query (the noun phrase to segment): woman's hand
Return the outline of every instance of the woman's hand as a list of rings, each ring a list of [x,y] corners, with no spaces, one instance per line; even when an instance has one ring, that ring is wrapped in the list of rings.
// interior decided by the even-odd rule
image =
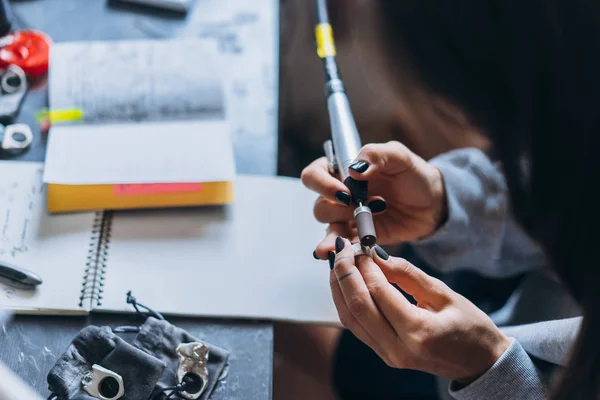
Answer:
[[[384,144],[369,144],[363,147],[350,171],[351,176],[356,180],[369,180],[369,193],[373,196],[367,201],[374,214],[374,221],[379,243],[384,245],[417,239],[432,234],[445,218],[446,201],[443,182],[439,170],[416,155],[399,142],[392,141]],[[318,258],[325,259],[328,253],[333,247],[333,242],[338,235],[351,236],[354,228],[353,213],[354,207],[349,207],[350,199],[349,190],[340,180],[329,173],[327,159],[323,157],[310,164],[302,173],[302,183],[320,195],[313,210],[317,221],[330,224],[330,233],[317,248],[315,253]]]
[[[368,345],[391,367],[413,369],[456,380],[465,384],[471,382],[488,370],[510,345],[510,341],[494,324],[487,315],[465,298],[453,291],[442,282],[426,274],[405,260],[388,256],[378,245],[372,249],[372,258],[364,256],[355,258],[349,240],[338,238],[336,242],[336,255],[330,279],[332,294],[342,324]],[[390,283],[394,283],[416,300],[417,305],[413,305]]]

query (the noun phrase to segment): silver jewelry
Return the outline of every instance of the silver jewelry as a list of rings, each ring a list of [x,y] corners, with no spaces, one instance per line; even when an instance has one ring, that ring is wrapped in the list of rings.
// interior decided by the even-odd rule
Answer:
[[[0,80],[0,87],[4,93],[9,94],[15,93],[19,91],[27,90],[27,79],[25,74],[23,70],[19,67],[15,65],[10,65]]]
[[[82,387],[89,395],[97,399],[104,400],[116,400],[122,397],[125,393],[123,380],[120,375],[99,365],[94,364],[91,371],[90,371],[82,378]]]
[[[176,350],[179,358],[179,365],[177,373],[177,377],[180,382],[182,382],[185,376],[191,374],[196,375],[202,382],[200,390],[194,393],[190,393],[184,390],[179,394],[187,399],[194,400],[199,398],[206,388],[208,381],[208,372],[207,365],[209,354],[209,346],[202,342],[193,342],[191,343],[183,343],[178,346]]]
[[[5,127],[0,127],[0,133],[3,137],[1,142],[2,150],[13,151],[24,150],[30,146],[33,140],[33,135],[30,126],[26,124],[13,124]]]
[[[356,256],[365,255],[371,257],[371,247],[362,245],[361,243],[355,243],[353,244],[352,245],[352,250],[354,251],[354,255]]]

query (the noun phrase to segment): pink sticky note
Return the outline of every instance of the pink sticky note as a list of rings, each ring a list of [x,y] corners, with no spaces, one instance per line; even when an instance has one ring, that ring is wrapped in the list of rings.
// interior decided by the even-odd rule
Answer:
[[[201,192],[201,183],[156,183],[154,184],[118,184],[114,185],[114,194],[118,196],[144,195],[151,194],[182,193]]]

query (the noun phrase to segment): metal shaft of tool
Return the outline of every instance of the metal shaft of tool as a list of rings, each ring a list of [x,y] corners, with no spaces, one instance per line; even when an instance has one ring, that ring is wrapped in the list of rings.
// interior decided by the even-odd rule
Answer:
[[[346,184],[351,192],[353,204],[357,205],[354,215],[360,241],[365,246],[375,245],[376,237],[371,210],[362,204],[367,201],[368,187],[368,182],[355,180],[349,176],[349,168],[356,160],[362,145],[344,86],[340,78],[335,56],[336,54],[331,26],[329,22],[326,0],[316,0],[317,16],[318,24],[316,28],[317,54],[323,59],[326,77],[325,94],[327,101],[333,147],[340,180]]]

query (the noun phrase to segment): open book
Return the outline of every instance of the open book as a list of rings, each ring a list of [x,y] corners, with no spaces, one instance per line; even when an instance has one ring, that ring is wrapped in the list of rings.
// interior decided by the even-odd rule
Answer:
[[[181,209],[86,213],[51,215],[45,211],[45,186],[42,182],[43,167],[42,163],[2,162],[0,169],[0,260],[33,271],[44,280],[35,290],[19,290],[0,282],[0,308],[7,308],[19,313],[82,314],[92,311],[131,312],[125,301],[127,290],[166,315],[182,315],[287,320],[339,324],[329,287],[329,269],[326,262],[313,259],[312,252],[325,233],[325,226],[313,220],[312,209],[316,197],[295,178],[239,176],[234,181],[235,201],[232,205]]]

